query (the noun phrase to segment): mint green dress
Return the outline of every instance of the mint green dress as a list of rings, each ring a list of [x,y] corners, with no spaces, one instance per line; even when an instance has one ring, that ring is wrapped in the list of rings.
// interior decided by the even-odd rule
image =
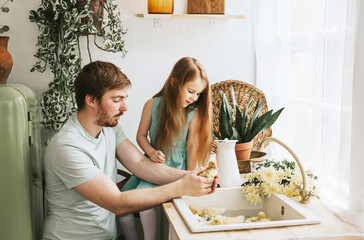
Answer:
[[[191,108],[190,112],[188,113],[185,127],[180,137],[175,141],[173,145],[173,149],[168,156],[166,156],[165,164],[178,169],[187,170],[187,141],[189,125],[197,109],[193,106],[189,105],[188,108]],[[163,100],[163,96],[159,96],[154,98],[152,109],[151,121],[150,123],[149,130],[150,144],[156,149],[156,137],[159,129],[160,119],[160,113],[162,106]],[[147,188],[151,188],[159,186],[139,178],[133,175],[124,186],[121,191],[126,191],[134,189]]]

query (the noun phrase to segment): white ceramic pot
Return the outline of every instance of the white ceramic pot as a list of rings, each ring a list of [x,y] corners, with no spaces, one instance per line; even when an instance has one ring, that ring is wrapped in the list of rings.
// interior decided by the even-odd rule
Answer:
[[[215,140],[217,147],[216,158],[219,175],[218,184],[219,182],[220,187],[239,187],[241,184],[240,176],[236,157],[235,152],[235,145],[238,140],[230,140],[224,139],[226,140]]]

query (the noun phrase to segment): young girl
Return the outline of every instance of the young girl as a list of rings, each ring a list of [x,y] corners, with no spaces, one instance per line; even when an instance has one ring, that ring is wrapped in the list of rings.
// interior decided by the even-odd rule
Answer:
[[[184,57],[175,64],[168,78],[160,92],[146,102],[144,106],[137,134],[137,141],[141,148],[152,161],[166,164],[172,167],[187,170],[194,170],[198,165],[205,166],[209,156],[212,138],[211,134],[210,105],[210,91],[208,77],[203,67],[196,59],[188,57]],[[145,240],[155,239],[156,231],[156,210],[153,208],[140,212],[140,216]],[[119,218],[126,239],[137,239],[134,216],[132,213]],[[125,185],[121,191],[125,191],[137,188],[149,188],[158,186],[144,180],[140,179],[133,175]]]

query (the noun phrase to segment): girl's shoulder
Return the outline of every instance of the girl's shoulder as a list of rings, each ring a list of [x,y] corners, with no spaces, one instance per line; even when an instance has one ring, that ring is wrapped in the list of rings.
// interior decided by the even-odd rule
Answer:
[[[144,109],[149,109],[147,110],[151,111],[156,108],[158,108],[159,109],[162,102],[163,97],[157,96],[159,97],[154,97],[148,100],[147,101],[144,106]]]
[[[146,105],[153,105],[154,101],[154,98],[150,98],[152,99],[147,100],[145,104]]]
[[[153,106],[154,99],[152,98],[148,100],[147,100],[144,105],[143,109],[143,113],[151,113]]]

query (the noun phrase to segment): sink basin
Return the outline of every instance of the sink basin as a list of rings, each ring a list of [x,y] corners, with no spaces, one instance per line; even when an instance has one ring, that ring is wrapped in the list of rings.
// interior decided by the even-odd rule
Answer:
[[[250,204],[241,193],[241,187],[234,187],[232,188],[217,188],[214,194],[198,197],[184,196],[174,199],[173,202],[191,231],[192,232],[204,232],[230,230],[243,229],[265,228],[274,227],[299,225],[314,224],[320,223],[319,219],[309,212],[298,203],[281,194],[275,194],[268,198],[264,198],[261,203],[254,205]],[[257,222],[219,225],[207,225],[198,221],[196,217],[192,213],[189,208],[189,206],[195,206],[200,209],[211,207],[221,207],[226,209],[226,213],[230,213],[234,212],[239,213],[236,215],[242,215],[246,216],[251,215],[256,216],[259,211],[264,211],[268,217],[274,221],[264,222]]]

